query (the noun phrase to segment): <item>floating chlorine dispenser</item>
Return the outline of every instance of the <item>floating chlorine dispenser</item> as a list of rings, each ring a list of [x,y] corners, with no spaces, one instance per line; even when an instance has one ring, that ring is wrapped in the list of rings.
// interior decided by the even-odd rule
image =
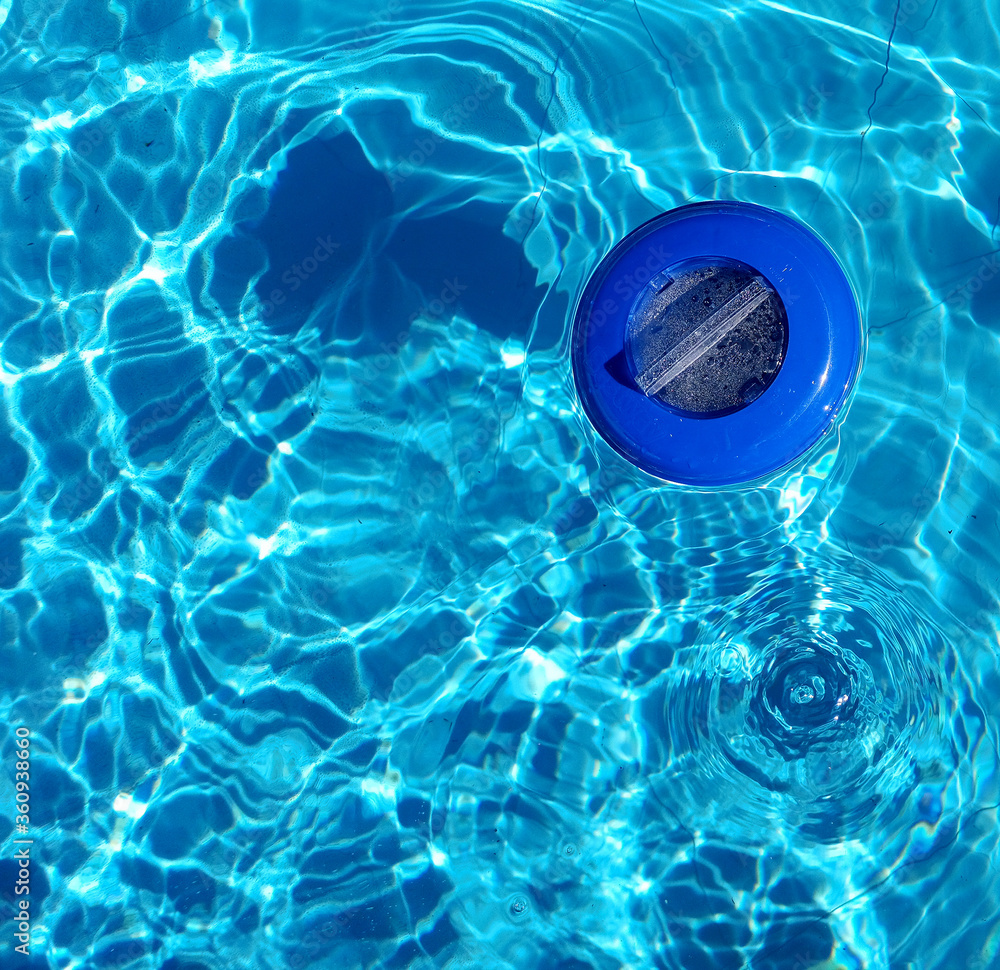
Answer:
[[[861,366],[864,344],[860,315],[853,290],[836,257],[814,233],[788,216],[760,206],[734,202],[708,202],[684,206],[654,218],[619,242],[599,265],[579,302],[572,337],[573,367],[578,390],[588,418],[608,443],[632,463],[663,480],[703,487],[732,485],[764,478],[800,458],[834,426],[849,397]]]

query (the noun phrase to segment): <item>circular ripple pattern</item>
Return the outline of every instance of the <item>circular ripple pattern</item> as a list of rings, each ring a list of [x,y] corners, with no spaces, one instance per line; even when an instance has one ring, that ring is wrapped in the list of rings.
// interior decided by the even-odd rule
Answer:
[[[528,897],[524,893],[518,892],[507,898],[504,905],[507,919],[516,924],[520,924],[526,922],[531,916],[531,905]]]
[[[844,793],[863,782],[868,768],[879,762],[901,733],[913,706],[890,688],[888,699],[877,686],[869,663],[853,650],[822,631],[779,640],[757,654],[745,653],[743,664],[714,684],[713,707],[708,713],[708,723],[719,751],[736,769],[769,790],[790,793],[800,800],[833,799],[839,801]],[[881,660],[870,655],[878,650],[873,646],[864,652],[878,665]]]
[[[785,757],[796,757],[846,740],[854,741],[867,712],[872,712],[882,700],[873,683],[871,672],[866,663],[850,651],[840,650],[836,644],[806,643],[784,644],[772,652],[755,680],[748,712],[748,722],[773,743],[775,751]]]
[[[950,647],[937,629],[901,607],[888,590],[844,572],[834,582],[773,576],[744,597],[720,624],[718,640],[699,646],[666,688],[664,720],[668,736],[662,794],[686,817],[699,824],[723,817],[757,833],[789,826],[813,842],[831,842],[879,833],[883,846],[905,833],[918,815],[917,802],[938,802],[958,763],[959,740],[967,734],[944,676]],[[705,819],[689,810],[692,805],[705,805]]]

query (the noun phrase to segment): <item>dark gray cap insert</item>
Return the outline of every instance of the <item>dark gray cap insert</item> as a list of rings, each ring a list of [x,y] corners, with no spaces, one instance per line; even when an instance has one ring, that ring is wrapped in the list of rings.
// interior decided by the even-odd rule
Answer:
[[[742,262],[723,258],[687,260],[667,268],[649,281],[634,302],[626,327],[627,360],[635,383],[646,396],[685,416],[711,418],[738,411],[758,398],[776,378],[787,350],[788,328],[786,311],[778,294],[763,276]]]

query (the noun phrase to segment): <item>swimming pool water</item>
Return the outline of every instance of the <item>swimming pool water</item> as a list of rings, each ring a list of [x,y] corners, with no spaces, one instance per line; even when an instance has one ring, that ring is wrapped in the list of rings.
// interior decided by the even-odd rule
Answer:
[[[432,968],[864,970],[983,970],[1000,966],[998,711],[1000,260],[998,11],[964,0],[841,5],[638,0],[330,3],[82,4],[0,2],[0,383],[0,702],[4,761],[0,779],[0,965],[57,968]],[[739,199],[781,209],[817,230],[841,259],[857,290],[869,346],[845,422],[802,464],[754,489],[691,490],[655,481],[619,458],[588,425],[573,388],[568,340],[576,300],[604,253],[655,213],[704,199]],[[16,840],[30,837],[30,958],[16,953]],[[17,728],[31,733],[30,833],[15,829]]]

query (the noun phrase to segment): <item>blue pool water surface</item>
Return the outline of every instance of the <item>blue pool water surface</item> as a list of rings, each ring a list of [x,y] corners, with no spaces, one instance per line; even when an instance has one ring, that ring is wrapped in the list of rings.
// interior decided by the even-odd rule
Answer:
[[[973,0],[730,5],[692,0],[481,1],[62,3],[58,0],[3,0],[0,4],[0,710],[0,963],[3,967],[266,970],[283,967],[562,970],[989,970],[1000,966],[1000,859],[998,822],[1000,367],[1000,13]],[[663,210],[711,198],[764,204],[806,223],[837,255],[857,290],[867,354],[847,416],[800,464],[752,488],[690,489],[657,481],[618,456],[590,426],[575,391],[569,352],[572,313],[590,275],[616,241]],[[15,840],[31,838],[30,955],[16,952]],[[17,830],[17,730],[31,737],[30,826]]]

